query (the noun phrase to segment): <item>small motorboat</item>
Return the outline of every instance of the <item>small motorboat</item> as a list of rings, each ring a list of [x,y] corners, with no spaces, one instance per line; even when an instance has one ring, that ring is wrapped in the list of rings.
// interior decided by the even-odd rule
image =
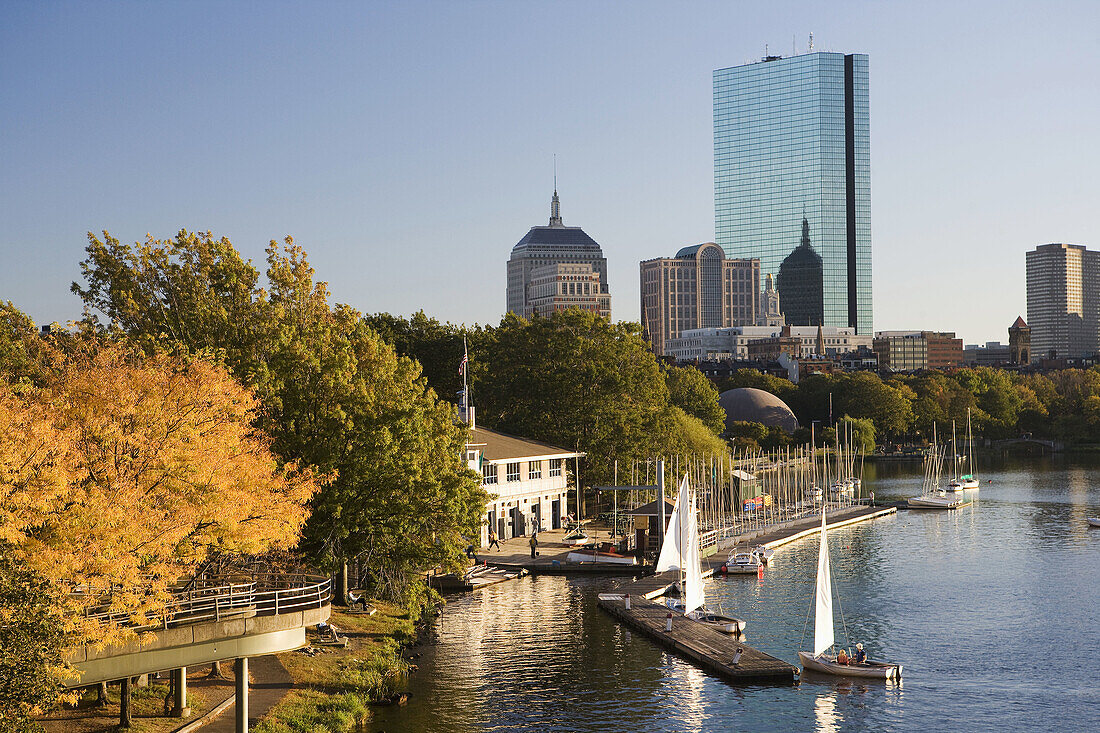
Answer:
[[[1100,527],[1100,517],[1090,517],[1087,520],[1091,527]]]
[[[723,574],[758,574],[763,565],[760,559],[756,557],[750,552],[737,552],[730,555],[725,563],[720,570]]]
[[[869,659],[862,663],[839,664],[834,656],[823,654],[816,657],[807,652],[799,651],[798,654],[805,670],[832,675],[880,679],[900,679],[902,675],[902,666]]]
[[[605,563],[629,565],[637,564],[636,558],[632,555],[625,555],[613,544],[609,542],[600,542],[600,543],[577,548],[567,554],[566,561],[573,563]]]
[[[762,564],[767,565],[773,558],[775,554],[775,550],[772,548],[766,548],[762,545],[756,547],[752,550],[751,555],[759,560]]]
[[[816,486],[812,486],[807,492],[811,498],[815,501],[821,501],[823,497],[823,491],[820,487]]]

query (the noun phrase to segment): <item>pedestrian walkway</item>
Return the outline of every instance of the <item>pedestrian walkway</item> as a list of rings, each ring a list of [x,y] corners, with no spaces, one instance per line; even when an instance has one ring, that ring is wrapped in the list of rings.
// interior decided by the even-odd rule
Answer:
[[[249,689],[248,702],[249,724],[250,729],[273,707],[285,697],[294,686],[290,675],[275,655],[251,658],[249,664],[252,682]],[[236,713],[234,702],[214,720],[202,726],[201,733],[236,733],[235,721]],[[232,674],[232,665],[222,665],[230,667],[228,671]]]

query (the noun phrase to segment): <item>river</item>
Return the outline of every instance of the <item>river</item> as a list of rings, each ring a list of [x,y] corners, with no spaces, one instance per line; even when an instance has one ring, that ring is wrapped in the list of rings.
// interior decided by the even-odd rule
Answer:
[[[1100,529],[1090,529],[1085,517],[1100,515],[1100,460],[1045,458],[1000,460],[979,467],[983,482],[976,504],[951,512],[907,511],[829,532],[833,581],[844,615],[837,609],[837,643],[862,641],[873,657],[904,664],[905,677],[898,685],[805,678],[795,687],[733,687],[614,622],[596,606],[595,595],[615,581],[601,578],[532,577],[493,586],[477,594],[452,597],[425,644],[414,651],[419,669],[410,679],[408,706],[378,710],[370,731],[453,733],[472,731],[876,731],[1100,730]],[[811,597],[814,586],[818,538],[811,537],[783,546],[763,576],[708,580],[707,601],[748,620],[747,643],[797,665],[797,650],[812,643]],[[900,499],[920,492],[920,464],[883,464],[865,469],[865,488],[883,500]]]

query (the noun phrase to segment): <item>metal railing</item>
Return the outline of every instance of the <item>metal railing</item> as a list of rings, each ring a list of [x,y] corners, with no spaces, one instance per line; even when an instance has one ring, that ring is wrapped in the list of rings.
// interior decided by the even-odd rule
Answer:
[[[90,609],[85,616],[107,623],[117,623],[138,628],[167,628],[205,622],[257,616],[269,616],[323,607],[331,601],[331,578],[298,574],[257,576],[248,582],[215,584],[212,579],[204,579],[198,583],[191,581],[182,589],[173,594],[173,599],[140,624],[129,622],[131,615],[111,610],[97,611]]]

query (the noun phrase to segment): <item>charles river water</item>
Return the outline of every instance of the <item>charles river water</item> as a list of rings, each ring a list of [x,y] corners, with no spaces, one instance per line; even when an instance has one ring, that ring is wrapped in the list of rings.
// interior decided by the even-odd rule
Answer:
[[[1100,731],[1100,529],[1090,529],[1086,516],[1100,516],[1100,458],[1048,457],[986,459],[977,463],[982,485],[976,504],[951,512],[907,511],[829,532],[834,586],[842,604],[844,625],[837,607],[837,641],[863,642],[871,656],[905,665],[900,685],[805,678],[795,687],[734,687],[654,645],[649,639],[616,623],[596,606],[596,594],[615,581],[602,578],[529,577],[452,598],[420,652],[406,707],[380,709],[369,730],[456,733],[468,731],[951,731],[1038,730]],[[708,605],[721,606],[748,621],[746,642],[791,663],[812,643],[811,597],[814,589],[818,539],[814,536],[782,546],[764,576],[707,580]],[[867,464],[863,486],[885,502],[920,493],[920,464]]]

